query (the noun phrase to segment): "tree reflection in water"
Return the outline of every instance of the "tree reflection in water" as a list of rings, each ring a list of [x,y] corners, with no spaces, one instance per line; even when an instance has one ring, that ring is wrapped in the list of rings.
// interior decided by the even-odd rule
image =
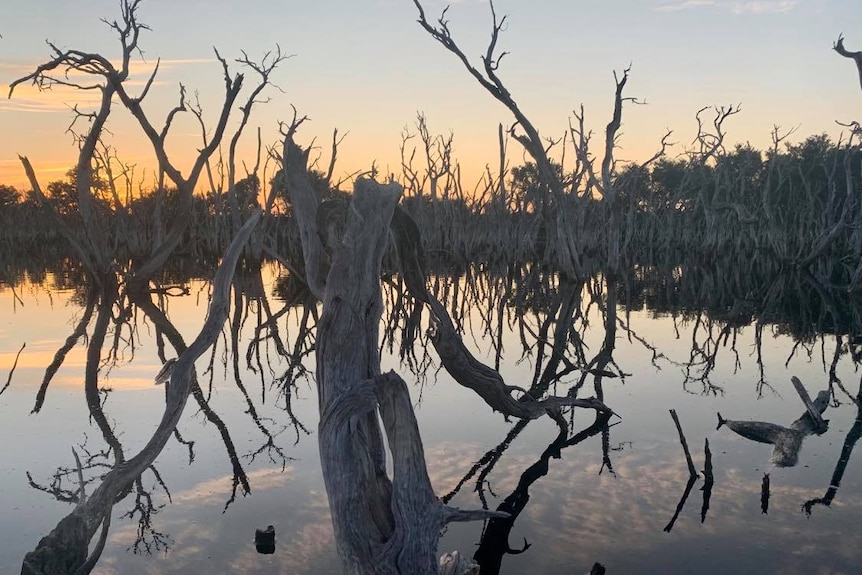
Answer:
[[[830,410],[850,403],[858,408],[825,494],[799,503],[808,514],[835,499],[859,437],[858,394],[848,394],[838,366],[844,358],[858,364],[859,350],[854,334],[861,331],[847,310],[860,309],[855,297],[803,275],[751,276],[747,282],[728,282],[737,293],[748,294],[744,323],[733,292],[691,292],[689,282],[704,282],[704,270],[686,267],[649,284],[641,271],[582,282],[523,266],[510,266],[499,273],[470,269],[455,279],[436,273],[428,283],[431,291],[476,340],[490,342],[490,356],[500,364],[513,355],[531,363],[531,380],[519,384],[531,396],[553,393],[603,396],[607,388],[638,377],[625,373],[626,363],[614,357],[614,344],[624,338],[641,347],[655,364],[682,370],[681,387],[690,393],[721,393],[711,379],[718,361],[737,365],[743,360],[735,344],[743,328],[755,326],[753,356],[759,375],[751,384],[757,396],[770,390],[762,350],[770,333],[791,333],[796,342],[785,362],[800,354],[819,358],[832,394]],[[291,444],[307,436],[309,423],[293,418],[291,398],[298,382],[311,376],[306,360],[314,353],[318,310],[300,290],[281,288],[291,299],[274,302],[268,295],[260,267],[238,273],[236,285],[244,285],[232,299],[230,321],[221,337],[223,353],[210,347],[207,373],[211,384],[202,387],[194,377],[190,385],[190,397],[221,438],[234,479],[225,506],[253,488],[244,464],[262,456],[280,469],[290,461],[290,454],[278,439],[289,429]],[[160,350],[162,357],[181,356],[187,345],[169,317],[169,299],[188,296],[174,290],[155,290],[151,295],[118,305],[85,289],[77,299],[82,313],[37,390],[37,408],[42,406],[52,378],[67,353],[92,325],[86,349],[110,348],[109,361],[89,350],[83,387],[90,414],[105,447],[96,447],[92,437],[76,448],[81,464],[62,466],[47,482],[31,477],[32,486],[70,504],[80,500],[81,484],[89,495],[109,470],[127,460],[106,403],[110,394],[98,381],[112,366],[134,361],[135,335],[144,320],[171,351]],[[511,516],[491,520],[484,526],[474,557],[489,572],[501,569],[507,553],[538,553],[534,540],[510,545],[509,534],[529,502],[529,488],[539,484],[553,466],[551,459],[567,457],[568,448],[591,436],[606,436],[600,456],[606,468],[613,461],[610,415],[599,415],[593,423],[573,434],[575,419],[565,408],[555,417],[558,436],[523,470],[515,488],[494,505],[486,492],[490,475],[528,423],[518,420],[498,445],[470,467],[442,501],[450,501],[466,484],[473,483],[480,501]],[[427,317],[407,294],[400,275],[384,283],[385,306],[382,343],[397,353],[406,368],[427,377],[434,364]],[[137,477],[118,495],[129,507],[123,513],[138,525],[131,549],[142,553],[162,551],[171,544],[171,535],[158,525],[158,510],[172,499],[170,489],[153,463],[145,468],[152,481]],[[672,318],[681,338],[690,333],[688,361],[680,361],[631,327],[631,314],[642,307],[640,295],[648,290],[665,295],[653,311]],[[222,368],[236,386],[261,440],[244,455],[235,446],[229,426],[209,404],[213,387],[221,385]],[[276,400],[284,409],[284,418],[260,417],[259,405]],[[245,370],[254,374],[260,387],[253,393],[248,377],[235,381]],[[190,462],[195,458],[194,442],[185,442]],[[704,488],[703,519],[708,508],[710,490]],[[521,349],[506,348],[514,333]],[[773,495],[781,486],[773,473],[771,484]],[[697,309],[697,300],[706,296],[707,306]],[[690,386],[695,377],[705,385]],[[184,441],[175,428],[174,439]],[[280,285],[290,285],[287,275]],[[763,300],[750,296],[762,292]],[[283,321],[293,311],[293,321]]]

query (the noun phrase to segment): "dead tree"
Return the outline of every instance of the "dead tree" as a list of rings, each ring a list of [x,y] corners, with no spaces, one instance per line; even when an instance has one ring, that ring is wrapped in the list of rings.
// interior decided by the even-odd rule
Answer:
[[[515,124],[509,128],[509,135],[520,143],[535,162],[542,180],[548,187],[556,205],[552,213],[544,213],[540,216],[556,234],[555,241],[548,243],[547,248],[556,252],[556,262],[567,270],[579,273],[581,268],[577,247],[567,221],[564,200],[565,192],[563,182],[556,172],[548,154],[548,149],[539,132],[517,104],[497,73],[502,59],[508,52],[497,53],[497,44],[506,20],[505,16],[498,20],[493,2],[489,2],[492,19],[491,39],[483,56],[481,70],[472,64],[453,38],[446,17],[447,7],[438,19],[436,26],[429,23],[419,0],[413,0],[419,14],[419,23],[428,34],[459,59],[466,69],[486,91],[505,106],[515,118]],[[523,133],[518,132],[519,125]],[[546,252],[546,258],[551,256]]]
[[[833,48],[839,55],[853,60],[856,66],[859,77],[860,85],[862,89],[862,51],[849,51],[845,48],[843,35],[839,35],[837,41],[833,44]],[[862,281],[862,261],[860,261],[857,266],[854,272],[850,283],[851,289],[856,288]],[[848,124],[844,124],[852,129],[850,140],[846,148],[850,150],[853,136],[862,133],[862,129],[858,121],[853,121]],[[848,187],[848,194],[851,193],[850,186],[852,183],[849,175],[848,166],[845,165],[845,171],[848,175],[847,179]],[[825,240],[823,250],[828,243]]]
[[[164,176],[177,188],[179,201],[167,234],[157,245],[153,245],[148,259],[133,271],[130,289],[146,289],[151,276],[162,267],[181,242],[192,219],[193,194],[203,171],[225,135],[232,110],[243,86],[243,74],[230,74],[226,61],[216,52],[216,56],[222,64],[224,87],[223,101],[214,127],[197,155],[189,174],[184,176],[167,154],[166,144],[172,125],[178,114],[189,111],[185,87],[180,85],[178,104],[166,115],[162,126],[158,128],[144,110],[143,103],[154,83],[159,69],[158,60],[139,94],[132,94],[130,77],[133,58],[140,50],[140,34],[149,28],[139,20],[138,12],[142,0],[120,0],[121,18],[107,23],[116,32],[121,48],[117,64],[101,54],[74,49],[62,49],[49,41],[52,57],[34,71],[10,84],[10,98],[18,85],[29,82],[44,90],[56,85],[70,86],[84,90],[96,89],[101,93],[100,105],[95,112],[85,113],[75,108],[74,126],[77,121],[89,121],[87,132],[78,138],[79,150],[76,168],[78,203],[84,229],[84,239],[80,238],[56,216],[60,231],[73,247],[93,277],[98,281],[105,274],[112,273],[113,254],[110,249],[115,241],[108,241],[104,231],[104,222],[98,221],[93,207],[95,200],[92,193],[94,159],[115,99],[133,116],[152,147],[158,166],[160,188],[164,188]],[[238,62],[256,72],[262,78],[241,109],[243,116],[230,144],[230,161],[235,162],[236,143],[246,125],[253,105],[259,102],[259,93],[269,84],[272,71],[285,57],[279,52],[267,54],[260,63],[253,62],[244,54]],[[36,175],[26,157],[20,157],[35,193],[44,200]],[[69,80],[83,75],[90,83]],[[231,178],[236,173],[232,167]]]
[[[421,242],[414,222],[396,206],[403,189],[396,183],[383,185],[360,177],[345,217],[336,207],[321,205],[307,175],[308,152],[295,144],[293,137],[304,118],[294,119],[284,133],[283,168],[302,242],[306,281],[311,292],[323,302],[323,312],[318,325],[316,357],[319,407],[319,449],[338,550],[346,573],[438,573],[436,550],[440,530],[447,522],[480,519],[503,515],[485,511],[462,511],[445,506],[433,493],[425,466],[421,440],[405,382],[395,373],[380,374],[379,331],[383,306],[380,285],[382,259],[389,245],[390,229],[394,233],[405,280],[412,297],[430,307],[439,334],[434,343],[445,367],[461,384],[473,389],[496,410],[529,420],[566,406],[584,406],[607,414],[611,411],[598,400],[568,397],[517,401],[509,395],[517,387],[506,385],[496,371],[479,363],[466,349],[446,309],[426,290]],[[393,478],[387,477],[383,436],[378,420],[378,412],[393,459]],[[328,218],[345,219],[343,239],[333,236]]]
[[[343,239],[336,243],[330,263],[317,229],[326,229],[326,222],[318,223],[318,201],[307,175],[308,151],[300,149],[292,139],[301,120],[294,120],[285,133],[283,158],[285,175],[300,230],[308,287],[324,303],[317,336],[317,377],[320,418],[319,445],[322,469],[331,511],[336,543],[346,573],[438,573],[437,544],[440,530],[447,522],[480,519],[495,515],[486,511],[467,512],[447,507],[435,497],[426,471],[421,440],[405,382],[394,373],[381,374],[378,345],[382,303],[380,292],[380,265],[388,243],[390,221],[402,188],[396,184],[381,185],[366,179],[357,180]],[[387,477],[383,437],[378,420],[378,409],[393,458],[393,478]]]
[[[573,112],[578,126],[570,125],[570,130],[577,159],[586,171],[588,187],[597,191],[609,207],[607,249],[607,265],[615,270],[619,265],[621,239],[620,234],[621,223],[618,219],[617,199],[618,195],[613,176],[615,168],[614,152],[619,130],[622,124],[622,109],[625,101],[638,102],[635,98],[623,98],[623,91],[627,82],[630,68],[626,68],[620,78],[614,71],[615,88],[614,109],[611,121],[607,124],[605,132],[605,146],[599,174],[597,175],[593,167],[593,159],[589,151],[590,134],[586,131],[584,110],[582,105],[579,112]],[[657,154],[650,162],[657,158],[661,154]],[[665,147],[663,139],[662,152]]]

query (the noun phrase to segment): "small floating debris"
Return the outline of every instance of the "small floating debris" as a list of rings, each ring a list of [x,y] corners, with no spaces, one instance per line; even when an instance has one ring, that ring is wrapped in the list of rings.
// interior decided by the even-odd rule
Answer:
[[[257,552],[263,554],[273,554],[275,550],[275,531],[273,525],[269,525],[266,529],[255,529],[255,544]]]

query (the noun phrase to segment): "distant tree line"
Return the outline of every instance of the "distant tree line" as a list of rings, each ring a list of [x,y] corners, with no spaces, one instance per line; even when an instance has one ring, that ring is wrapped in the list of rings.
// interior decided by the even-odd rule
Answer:
[[[547,214],[563,209],[582,258],[602,260],[612,218],[621,241],[620,265],[648,262],[681,253],[708,258],[739,258],[768,257],[791,266],[806,267],[822,259],[841,263],[847,283],[855,279],[862,257],[862,216],[859,193],[862,188],[862,151],[859,146],[836,143],[823,134],[761,152],[747,144],[715,155],[708,163],[692,153],[675,158],[663,157],[648,165],[627,164],[612,175],[617,194],[612,202],[596,193],[582,170],[565,171],[558,163],[553,165],[563,196],[554,196],[532,161],[511,169],[504,184],[467,194],[448,179],[443,186],[435,182],[435,196],[428,193],[427,181],[399,177],[406,190],[403,205],[419,223],[428,251],[456,263],[516,260],[541,262],[548,241]],[[129,258],[141,257],[150,247],[160,219],[175,212],[176,189],[156,189],[119,197],[116,186],[96,174],[90,186],[99,220],[110,226],[123,226],[122,233],[108,234],[122,243],[120,253]],[[11,252],[26,252],[31,245],[61,240],[44,203],[34,194],[0,184],[0,242]],[[202,256],[217,256],[229,242],[231,212],[225,194],[211,192],[194,194],[192,217],[179,253]],[[74,169],[65,178],[46,185],[46,199],[73,229],[80,229]],[[281,244],[292,241],[291,200],[280,171],[266,184],[276,197],[274,219],[267,232]],[[263,193],[259,177],[252,175],[236,182],[234,194],[243,214],[258,206]],[[346,197],[320,171],[310,171],[312,184],[322,201]]]

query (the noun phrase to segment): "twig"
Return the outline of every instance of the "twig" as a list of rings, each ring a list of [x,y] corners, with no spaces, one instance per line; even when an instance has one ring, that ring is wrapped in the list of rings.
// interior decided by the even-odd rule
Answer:
[[[76,463],[77,469],[77,474],[79,486],[78,499],[78,503],[79,505],[83,504],[86,500],[85,481],[84,483],[81,461],[76,451],[73,446],[72,451]]]
[[[6,382],[2,389],[0,389],[0,396],[8,388],[11,383],[11,380],[15,370],[21,353],[24,349],[27,343],[23,343],[21,347],[17,353],[12,367],[10,371]]]

